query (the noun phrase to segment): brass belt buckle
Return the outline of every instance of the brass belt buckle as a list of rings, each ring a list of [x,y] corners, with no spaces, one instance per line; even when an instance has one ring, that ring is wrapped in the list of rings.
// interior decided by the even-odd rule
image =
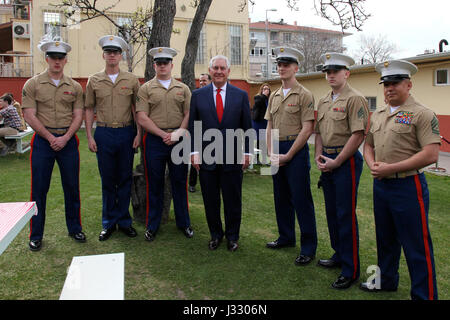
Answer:
[[[111,126],[113,128],[119,128],[120,126],[121,125],[117,122],[113,122]]]

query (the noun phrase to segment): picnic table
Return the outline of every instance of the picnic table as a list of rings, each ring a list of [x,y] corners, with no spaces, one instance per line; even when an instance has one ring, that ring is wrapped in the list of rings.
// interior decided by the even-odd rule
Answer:
[[[16,202],[12,203],[0,203],[0,256],[3,252],[27,223],[33,215],[37,215],[37,207],[35,202]]]

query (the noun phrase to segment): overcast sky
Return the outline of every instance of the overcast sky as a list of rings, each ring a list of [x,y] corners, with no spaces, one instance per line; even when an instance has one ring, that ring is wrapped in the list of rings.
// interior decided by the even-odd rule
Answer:
[[[395,43],[399,51],[394,54],[394,58],[407,58],[423,53],[426,49],[438,51],[439,40],[446,39],[450,44],[450,0],[367,0],[364,6],[366,12],[372,15],[362,27],[363,31],[359,32],[354,29],[345,31],[354,34],[344,38],[344,44],[348,49],[347,53],[351,56],[358,46],[358,40],[361,34],[378,36],[384,34],[389,42]],[[253,8],[249,6],[249,15],[252,21],[265,21],[266,9],[277,8],[276,12],[266,12],[270,21],[278,21],[283,18],[285,23],[292,24],[296,21],[298,25],[310,26],[340,31],[339,27],[334,26],[326,20],[316,15],[314,7],[314,0],[299,0],[299,11],[292,11],[287,8],[284,0],[255,0],[256,4]],[[450,46],[444,46],[444,50],[450,51]]]

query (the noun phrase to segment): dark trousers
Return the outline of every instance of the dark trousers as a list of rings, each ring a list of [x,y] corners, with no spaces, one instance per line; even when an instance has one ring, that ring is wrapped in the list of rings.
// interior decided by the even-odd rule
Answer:
[[[191,164],[189,175],[189,186],[194,187],[196,186],[197,180],[197,171]]]
[[[208,170],[200,169],[199,176],[207,222],[212,239],[222,239],[224,235],[230,241],[237,241],[239,238],[242,210],[242,188],[243,170],[224,171],[222,165],[216,165],[215,170]],[[221,218],[221,191],[222,193],[224,207],[225,233],[223,230]]]
[[[330,172],[323,172],[320,179],[323,189],[328,227],[331,245],[335,252],[332,258],[335,261],[342,264],[342,270],[341,275],[345,277],[354,279],[359,278],[360,272],[358,223],[356,214],[357,196],[358,187],[363,165],[363,158],[358,150],[353,156],[346,161],[338,168]],[[339,155],[337,153],[333,154],[323,153],[324,156],[334,159]]]
[[[103,202],[102,211],[102,228],[107,229],[113,227],[117,224],[124,229],[132,225],[132,220],[129,211],[131,192],[133,161],[134,157],[133,142],[135,135],[134,127],[130,126],[123,128],[117,128],[97,127],[94,136],[98,148],[97,153],[98,166],[101,178],[102,186],[102,198]]]
[[[46,201],[54,165],[56,160],[59,168],[64,195],[66,224],[69,232],[72,234],[81,232],[82,228],[81,223],[79,179],[80,159],[78,147],[79,143],[78,138],[75,134],[61,151],[54,151],[50,146],[49,142],[35,133],[32,139],[30,156],[31,166],[31,201],[35,201],[38,209],[38,214],[32,217],[30,225],[30,240],[40,240],[43,238],[46,212]]]
[[[292,244],[296,242],[295,229],[295,217],[296,215],[300,227],[301,235],[300,241],[301,245],[301,250],[300,254],[311,256],[315,256],[317,245],[317,236],[314,206],[310,186],[310,171],[309,148],[307,143],[293,158],[287,165],[280,167],[277,173],[273,177],[274,196],[276,216],[279,234],[279,244]],[[279,143],[280,154],[287,154],[294,141],[283,141]]]
[[[394,289],[398,287],[399,277],[398,271],[402,246],[404,252],[411,280],[411,299],[438,299],[433,248],[428,225],[429,193],[424,173],[404,178],[374,180],[373,192],[378,262],[381,273],[381,289]]]
[[[183,163],[181,164],[174,164],[171,159],[171,154],[172,150],[175,145],[169,146],[164,143],[160,137],[145,132],[143,140],[146,179],[147,183],[147,210],[146,225],[147,229],[153,232],[157,231],[160,225],[163,211],[165,170],[167,164],[169,171],[169,177],[171,182],[171,186],[176,224],[180,228],[186,228],[190,226],[190,221],[188,204],[187,183],[188,165]]]

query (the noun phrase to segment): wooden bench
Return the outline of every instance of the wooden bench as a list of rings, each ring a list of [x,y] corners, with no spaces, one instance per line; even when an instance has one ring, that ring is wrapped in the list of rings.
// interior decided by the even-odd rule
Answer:
[[[15,135],[6,136],[3,138],[8,139],[12,139],[16,140],[16,151],[19,153],[24,153],[30,150],[31,146],[29,144],[27,147],[23,148],[22,139],[34,133],[34,131],[31,127],[27,127],[27,129],[26,130]]]

